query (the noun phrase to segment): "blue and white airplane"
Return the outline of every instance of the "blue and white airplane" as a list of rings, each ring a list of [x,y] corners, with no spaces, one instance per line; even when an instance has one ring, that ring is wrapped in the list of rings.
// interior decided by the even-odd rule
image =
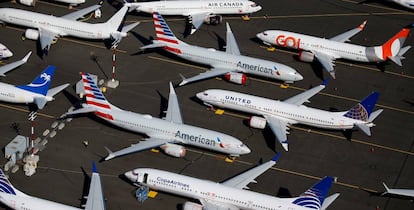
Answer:
[[[24,64],[28,61],[29,58],[32,53],[31,50],[25,57],[20,60],[13,62],[9,64],[4,65],[0,67],[0,76],[5,77],[5,74],[14,69]]]
[[[204,180],[156,169],[146,168],[139,168],[129,171],[124,174],[134,185],[142,186],[147,186],[152,189],[191,198],[200,202],[198,203],[188,201],[184,203],[183,210],[229,210],[250,209],[273,210],[324,210],[339,196],[339,192],[327,197],[327,196],[334,179],[331,177],[325,177],[309,189],[297,197],[291,198],[280,198],[251,191],[245,189],[249,189],[247,185],[252,182],[256,183],[255,179],[276,164],[279,155],[276,155],[273,159],[236,176],[219,183],[208,180]]]
[[[14,55],[13,54],[5,45],[4,45],[0,43],[0,59],[8,58]]]
[[[4,173],[0,168],[0,202],[15,210],[43,210],[47,209],[60,210],[79,210],[81,209],[59,203],[35,197],[26,194],[15,188],[10,182]],[[93,169],[90,186],[89,192],[87,198],[86,204],[84,210],[105,210],[105,206],[100,176],[96,169],[95,163]]]
[[[88,73],[81,73],[85,92],[86,102],[82,108],[67,113],[66,115],[70,115],[93,112],[97,116],[108,122],[117,126],[134,132],[146,134],[149,138],[145,138],[145,140],[113,153],[108,149],[109,154],[104,160],[109,160],[113,158],[131,153],[159,147],[168,155],[176,157],[182,157],[186,155],[186,150],[181,144],[189,145],[211,150],[229,155],[233,157],[250,153],[250,149],[239,140],[234,137],[214,131],[202,128],[184,124],[182,118],[177,96],[171,83],[170,84],[170,91],[167,111],[165,119],[159,119],[147,114],[141,114],[123,110],[109,103]]]
[[[188,44],[176,38],[172,31],[167,24],[162,16],[158,12],[154,12],[153,17],[156,35],[157,40],[153,40],[154,43],[140,48],[142,49],[155,48],[161,47],[165,50],[179,57],[190,61],[207,65],[212,67],[211,70],[190,78],[183,78],[183,81],[179,85],[184,85],[191,82],[224,75],[224,78],[232,82],[239,84],[244,84],[246,81],[245,73],[279,80],[289,83],[296,81],[302,80],[303,78],[297,71],[290,67],[282,64],[261,59],[241,55],[235,38],[230,28],[229,24],[226,24],[227,28],[226,38],[227,40],[226,52],[220,51],[210,48],[205,48]]]
[[[300,94],[287,99],[283,101],[269,99],[261,97],[231,91],[216,89],[210,89],[196,94],[197,98],[203,101],[205,105],[232,109],[261,116],[252,116],[249,121],[249,125],[255,128],[264,129],[267,123],[284,149],[288,152],[288,141],[287,136],[290,124],[303,124],[315,127],[329,129],[337,129],[344,130],[356,127],[369,136],[371,135],[370,128],[374,126],[373,120],[384,110],[380,109],[373,112],[376,103],[379,96],[378,92],[374,92],[368,96],[349,110],[341,112],[331,112],[304,106],[303,103],[308,101],[311,97],[325,88],[326,82]]]
[[[23,103],[27,104],[32,103],[36,104],[38,109],[43,109],[43,108],[47,102],[54,100],[54,96],[68,86],[69,86],[69,83],[61,85],[57,87],[50,89],[49,90],[55,70],[56,66],[48,66],[44,71],[33,80],[30,84],[24,85],[18,85],[16,86],[0,82],[0,101],[3,101],[13,103]]]

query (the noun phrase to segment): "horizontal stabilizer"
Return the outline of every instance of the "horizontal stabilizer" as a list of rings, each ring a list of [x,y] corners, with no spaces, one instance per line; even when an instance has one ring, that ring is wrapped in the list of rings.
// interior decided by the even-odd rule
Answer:
[[[46,103],[47,103],[47,99],[44,97],[35,97],[34,99],[34,103],[37,105],[38,109],[43,109]]]
[[[155,40],[153,40],[153,44],[151,44],[144,46],[140,48],[141,50],[154,48],[158,48],[162,47],[167,46],[165,43],[159,42]]]
[[[372,112],[368,120],[368,122],[372,122],[382,113],[383,109],[378,109],[380,110],[376,110],[375,112]]]
[[[122,33],[127,33],[138,25],[140,24],[140,22],[136,22],[134,23],[133,23],[123,27],[122,29]]]
[[[407,46],[405,47],[400,49],[400,50],[398,54],[400,56],[403,58],[405,58],[403,56],[411,47],[412,46]]]
[[[362,123],[358,123],[356,124],[355,125],[355,126],[366,134],[366,135],[371,136],[370,126],[369,128],[366,124]]]
[[[339,197],[340,193],[336,193],[326,198],[325,199],[321,207],[321,210],[324,210],[330,206],[337,197]]]
[[[47,95],[48,96],[50,97],[54,97],[55,95],[63,90],[71,84],[67,83],[65,84],[64,84],[54,88],[48,90]]]
[[[84,107],[76,110],[65,113],[65,116],[69,115],[73,115],[85,113],[95,112],[98,111],[97,108],[86,105],[83,104]]]
[[[389,59],[399,66],[402,66],[401,57],[399,56],[391,56],[393,57],[389,57]]]

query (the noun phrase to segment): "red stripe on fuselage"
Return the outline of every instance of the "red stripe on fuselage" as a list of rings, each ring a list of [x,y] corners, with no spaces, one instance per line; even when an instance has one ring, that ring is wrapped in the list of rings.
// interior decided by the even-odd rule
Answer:
[[[182,53],[180,49],[167,46],[165,46],[164,49],[173,53],[179,54],[183,54]]]
[[[97,111],[98,112],[95,112],[96,115],[103,118],[110,120],[114,120],[113,116],[109,114]]]

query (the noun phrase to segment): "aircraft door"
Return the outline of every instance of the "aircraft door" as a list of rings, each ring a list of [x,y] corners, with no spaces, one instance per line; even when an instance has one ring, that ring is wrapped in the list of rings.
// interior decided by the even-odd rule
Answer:
[[[146,173],[144,173],[144,177],[143,178],[142,183],[146,184],[148,179],[148,174]]]

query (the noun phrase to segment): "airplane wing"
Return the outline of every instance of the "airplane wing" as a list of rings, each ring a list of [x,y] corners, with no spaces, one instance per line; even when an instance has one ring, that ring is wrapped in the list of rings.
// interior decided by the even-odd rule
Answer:
[[[288,147],[287,134],[289,134],[288,129],[289,131],[288,122],[282,120],[274,117],[268,116],[263,116],[266,118],[268,126],[270,127],[277,139],[285,150],[286,151],[288,151]]]
[[[350,38],[358,33],[363,30],[365,26],[367,21],[365,20],[363,23],[356,28],[350,30],[344,33],[338,35],[334,37],[330,38],[331,41],[344,42],[350,41]]]
[[[27,62],[29,58],[32,53],[32,51],[30,51],[24,58],[18,61],[12,62],[14,63],[7,64],[3,66],[0,67],[0,76],[2,76],[4,77],[6,73],[26,63]]]
[[[211,71],[207,71],[196,76],[189,78],[184,78],[183,76],[183,81],[178,85],[180,86],[184,85],[188,83],[196,81],[213,77],[225,74],[233,71],[229,69],[219,68],[212,68]]]
[[[173,122],[182,124],[182,117],[179,105],[177,96],[173,87],[172,83],[170,81],[170,90],[168,104],[168,108],[167,108],[165,120]]]
[[[312,51],[316,58],[327,72],[335,79],[335,72],[334,68],[335,64],[334,65],[335,57],[335,56],[330,55],[323,52],[317,51]]]
[[[187,15],[191,21],[191,23],[193,27],[191,30],[190,34],[192,34],[202,25],[204,21],[208,16],[208,15],[212,13],[208,11],[198,11],[200,12],[195,12],[187,14]]]
[[[240,51],[236,40],[233,33],[232,32],[230,26],[227,21],[226,26],[227,30],[226,33],[226,53],[232,54],[235,55],[240,55]]]
[[[62,18],[70,20],[76,20],[83,17],[83,16],[96,10],[100,8],[102,6],[100,5],[94,5],[89,7],[88,7],[62,16],[60,17]]]
[[[200,203],[201,203],[203,207],[202,209],[205,210],[223,210],[236,209],[240,209],[232,204],[215,201],[214,200],[200,199]],[[214,196],[213,194],[212,196]]]
[[[222,184],[228,186],[240,189],[248,189],[247,185],[252,182],[255,183],[257,181],[253,180],[262,174],[274,165],[276,164],[276,162],[280,156],[280,154],[276,154],[271,160],[267,162],[253,168],[228,180],[224,181]]]
[[[305,102],[309,102],[309,98],[310,98],[325,88],[327,83],[327,80],[325,80],[322,84],[312,88],[299,94],[289,98],[283,101],[283,102],[292,104],[297,105],[301,105]]]
[[[175,142],[170,139],[166,139],[154,138],[153,137],[145,139],[145,141],[140,141],[139,143],[131,145],[131,146],[120,150],[115,152],[110,151],[108,148],[106,148],[109,153],[105,160],[109,160],[119,156],[125,155],[130,153],[137,152],[153,148],[158,147],[167,143],[173,143]]]
[[[102,185],[99,173],[97,171],[96,166],[97,165],[93,164],[93,169],[90,186],[89,192],[87,197],[87,201],[85,206],[85,210],[104,210],[105,208],[104,195],[103,197]]]
[[[55,39],[59,36],[59,34],[50,30],[43,28],[39,28],[39,39],[42,51],[43,50],[49,50],[51,45]]]

